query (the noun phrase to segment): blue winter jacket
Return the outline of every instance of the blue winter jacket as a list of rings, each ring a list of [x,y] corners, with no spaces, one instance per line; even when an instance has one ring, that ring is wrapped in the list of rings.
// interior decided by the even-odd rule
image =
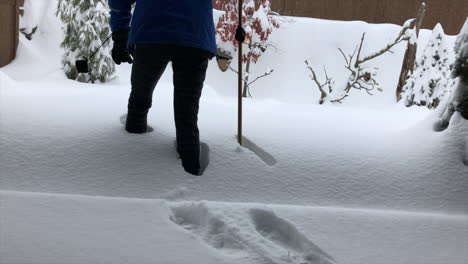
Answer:
[[[214,55],[216,54],[216,47],[212,0],[109,0],[110,12],[111,16],[110,21],[112,32],[122,29],[131,28],[129,36],[129,47],[132,48],[134,43],[148,43],[171,44],[202,49],[208,51]],[[136,5],[132,16],[132,6],[136,1]]]

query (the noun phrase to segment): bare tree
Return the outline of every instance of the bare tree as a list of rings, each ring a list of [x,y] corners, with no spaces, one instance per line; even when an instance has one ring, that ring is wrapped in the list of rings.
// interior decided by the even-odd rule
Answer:
[[[362,58],[362,50],[365,39],[366,33],[363,33],[359,45],[357,45],[352,54],[346,56],[342,49],[338,49],[342,55],[345,61],[345,67],[350,73],[346,86],[341,91],[332,86],[333,83],[326,73],[326,81],[321,83],[317,78],[317,74],[316,73],[308,61],[306,61],[307,67],[312,73],[311,77],[317,86],[321,93],[321,98],[320,102],[322,105],[326,98],[329,97],[331,102],[335,102],[342,103],[343,100],[349,96],[349,92],[353,89],[362,90],[371,95],[375,89],[382,91],[376,79],[377,72],[378,68],[372,68],[366,67],[366,63],[384,54],[391,52],[392,48],[401,42],[408,41],[410,38],[409,30],[414,20],[410,20],[405,23],[397,36],[393,41],[383,48]],[[324,89],[325,85],[329,87],[329,94]]]
[[[425,16],[426,10],[426,5],[423,1],[418,11],[416,19],[414,22],[414,28],[413,34],[415,34],[415,39],[412,41],[408,41],[408,45],[405,54],[403,62],[402,70],[400,74],[399,81],[397,88],[396,93],[397,102],[401,100],[401,94],[404,87],[409,77],[413,72],[416,58],[417,48],[417,41],[419,34],[420,29]]]

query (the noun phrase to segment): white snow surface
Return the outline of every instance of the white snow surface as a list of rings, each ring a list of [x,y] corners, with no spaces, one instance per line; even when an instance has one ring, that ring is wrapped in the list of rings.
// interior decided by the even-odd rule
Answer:
[[[56,264],[71,263],[157,263],[172,264],[195,263],[217,264],[228,263],[237,264],[266,263],[270,264],[303,263],[341,263],[358,264],[363,263],[466,264],[468,243],[465,235],[468,231],[468,220],[466,216],[408,213],[403,212],[356,210],[340,208],[314,208],[310,207],[208,202],[178,202],[163,200],[149,200],[10,192],[2,191],[0,195],[1,228],[0,233],[0,263],[10,264],[23,263],[41,263]]]
[[[33,29],[36,25],[39,29],[47,26],[47,16],[53,15],[54,7],[51,6],[55,4],[55,1],[49,0],[24,0],[23,10],[24,10],[23,16],[20,16],[20,28],[25,30],[26,33],[30,33]]]
[[[384,91],[371,96],[357,91],[341,105],[318,105],[319,94],[308,75],[304,60],[308,59],[317,68],[326,65],[330,75],[347,77],[338,48],[351,53],[363,32],[368,32],[364,50],[372,53],[394,38],[400,28],[393,25],[372,25],[361,22],[342,22],[296,18],[271,35],[278,51],[268,50],[253,70],[262,73],[268,68],[275,70],[272,76],[261,80],[252,87],[253,99],[245,99],[245,136],[275,160],[277,164],[270,166],[250,150],[238,146],[235,139],[237,111],[235,74],[220,73],[214,61],[210,65],[201,105],[199,122],[202,138],[211,147],[210,166],[203,177],[194,178],[183,171],[174,149],[171,70],[166,72],[156,90],[149,121],[155,132],[144,135],[128,135],[119,120],[125,114],[130,85],[130,65],[119,66],[114,80],[105,84],[85,84],[67,80],[60,68],[60,28],[53,16],[47,16],[48,27],[43,28],[31,42],[21,36],[17,59],[0,71],[0,191],[0,233],[0,263],[185,263],[189,260],[193,263],[387,263],[460,264],[468,262],[468,124],[458,115],[450,128],[441,133],[433,132],[432,125],[438,117],[437,111],[414,107],[409,109],[395,104],[394,94],[405,45],[375,61]],[[423,31],[419,46],[424,46],[431,31]]]

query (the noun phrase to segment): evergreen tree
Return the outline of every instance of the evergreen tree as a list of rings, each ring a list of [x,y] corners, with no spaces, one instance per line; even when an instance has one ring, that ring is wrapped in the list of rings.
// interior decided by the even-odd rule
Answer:
[[[62,63],[66,76],[70,79],[82,82],[94,82],[98,80],[104,82],[109,79],[116,69],[111,57],[111,46],[109,41],[88,61],[90,72],[89,74],[78,73],[75,64],[76,60],[90,57],[108,37],[111,33],[109,25],[109,8],[106,0],[58,0],[57,16],[63,21],[64,39],[60,46],[65,50],[62,60]]]
[[[450,78],[450,62],[451,55],[442,26],[438,23],[433,31],[432,36],[425,48],[421,57],[416,62],[414,71],[403,88],[403,98],[407,107],[415,105],[422,106],[426,106],[431,109],[436,108],[440,103],[442,99],[446,94],[454,86],[454,80]]]
[[[453,92],[445,107],[440,119],[435,125],[435,130],[442,131],[448,127],[455,112],[459,112],[464,119],[468,120],[468,17],[459,35],[455,44],[455,54],[456,52],[455,62],[453,66],[452,76],[456,81]]]

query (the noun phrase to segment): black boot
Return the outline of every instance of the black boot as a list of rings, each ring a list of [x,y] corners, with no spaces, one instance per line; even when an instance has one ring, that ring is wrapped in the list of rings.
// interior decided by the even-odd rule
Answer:
[[[207,168],[209,164],[209,154],[210,150],[209,146],[205,143],[201,143],[198,150],[186,150],[188,149],[183,150],[177,146],[177,151],[182,161],[182,166],[186,172],[196,176],[202,176]]]
[[[200,149],[199,144],[198,146],[182,147],[178,146],[177,151],[179,154],[182,164],[183,167],[186,172],[196,176],[200,176]]]
[[[141,113],[129,110],[127,116],[125,128],[127,132],[135,134],[141,134],[146,133],[148,132],[147,119],[147,113]]]

